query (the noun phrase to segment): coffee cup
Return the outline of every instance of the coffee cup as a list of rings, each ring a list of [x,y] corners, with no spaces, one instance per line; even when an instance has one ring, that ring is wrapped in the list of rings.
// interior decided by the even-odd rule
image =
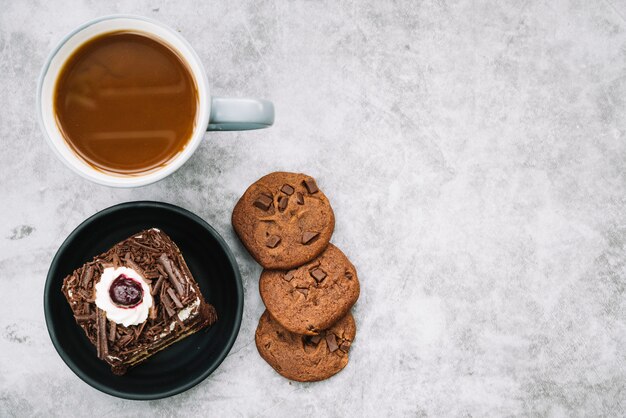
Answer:
[[[95,19],[78,27],[65,36],[53,50],[47,59],[40,75],[37,91],[37,113],[40,125],[47,141],[58,157],[71,169],[83,177],[99,184],[114,187],[135,187],[149,184],[164,178],[178,169],[188,160],[202,142],[205,132],[214,130],[231,131],[266,128],[272,125],[274,120],[274,105],[269,101],[260,99],[215,97],[211,96],[208,79],[201,60],[186,40],[174,30],[156,21],[144,17],[123,15],[114,15]],[[139,169],[132,172],[117,172],[102,168],[77,151],[62,124],[58,109],[55,105],[58,96],[57,85],[66,65],[76,51],[88,43],[112,33],[138,33],[157,40],[179,57],[189,71],[196,97],[188,138],[180,150],[162,164],[143,171]],[[115,145],[120,152],[124,150],[123,135],[118,135]],[[89,91],[83,99],[89,100]],[[72,123],[80,124],[79,120]]]

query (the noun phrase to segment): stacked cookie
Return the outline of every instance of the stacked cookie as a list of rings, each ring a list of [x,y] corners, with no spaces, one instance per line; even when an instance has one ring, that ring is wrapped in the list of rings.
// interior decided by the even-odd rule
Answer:
[[[256,343],[259,353],[278,373],[290,379],[300,381],[318,381],[332,376],[344,368],[348,361],[348,353],[356,332],[356,326],[350,310],[358,298],[360,290],[355,268],[343,253],[329,242],[334,229],[334,214],[329,202],[312,177],[302,174],[275,172],[262,177],[247,189],[234,208],[232,222],[235,231],[251,255],[264,267],[259,284],[261,297],[267,309],[260,319],[256,332]]]

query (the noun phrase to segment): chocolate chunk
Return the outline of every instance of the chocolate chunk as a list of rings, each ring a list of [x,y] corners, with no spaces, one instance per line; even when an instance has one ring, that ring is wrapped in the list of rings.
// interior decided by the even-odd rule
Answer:
[[[346,270],[344,274],[344,275],[347,279],[351,280],[353,277],[352,273],[348,270]]]
[[[351,345],[350,341],[344,340],[339,347],[340,350],[346,353],[348,352]]]
[[[303,233],[302,240],[302,244],[307,245],[311,243],[315,238],[319,236],[319,233],[315,232],[307,231]]]
[[[308,179],[303,181],[303,184],[309,193],[309,194],[313,194],[319,191],[319,190],[314,179]]]
[[[289,270],[284,276],[284,280],[288,281],[289,282],[293,279],[295,271],[296,270]]]
[[[272,198],[264,194],[261,194],[253,204],[256,207],[262,210],[267,211],[270,207],[273,201]]]
[[[167,291],[168,294],[175,305],[178,309],[182,309],[184,307],[183,306],[176,294],[176,292],[172,289],[174,288],[168,288]]]
[[[291,195],[294,193],[294,189],[291,185],[287,184],[284,184],[281,189],[281,193],[282,192],[290,196]]]
[[[337,344],[335,335],[332,333],[328,333],[326,336],[326,340],[329,350],[332,352],[336,351],[339,347]]]
[[[318,283],[324,280],[327,275],[321,268],[316,268],[310,272],[310,274]]]
[[[276,235],[273,235],[269,237],[266,243],[266,246],[270,248],[274,248],[281,242],[281,238],[280,237]]]
[[[299,205],[303,205],[304,203],[304,196],[301,192],[297,192],[296,194],[296,198],[297,202]]]
[[[317,346],[321,340],[322,338],[323,337],[319,335],[316,335],[312,336],[305,336],[304,339],[305,344],[313,346]]]
[[[308,294],[308,289],[306,288],[296,288],[297,291],[301,293],[306,297]]]
[[[284,196],[280,196],[278,200],[278,210],[281,211],[281,212],[285,210],[288,204],[288,202],[289,198]]]

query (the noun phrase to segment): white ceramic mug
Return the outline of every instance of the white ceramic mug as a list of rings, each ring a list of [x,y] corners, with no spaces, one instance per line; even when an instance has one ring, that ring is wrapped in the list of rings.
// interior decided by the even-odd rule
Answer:
[[[175,31],[156,21],[138,16],[115,15],[98,18],[83,24],[64,37],[48,57],[40,75],[37,92],[37,112],[41,128],[50,145],[58,156],[67,166],[80,175],[99,184],[115,187],[132,187],[146,185],[162,179],[176,170],[189,159],[201,142],[205,132],[209,130],[244,130],[264,128],[272,125],[274,120],[274,108],[272,103],[266,100],[243,98],[223,98],[211,96],[207,76],[200,59],[187,41]],[[74,51],[89,40],[100,35],[121,30],[126,30],[149,34],[177,51],[186,62],[195,80],[198,94],[198,102],[193,133],[184,149],[166,165],[157,170],[135,175],[116,175],[101,171],[88,164],[73,151],[67,143],[57,123],[53,103],[57,78],[64,64]]]

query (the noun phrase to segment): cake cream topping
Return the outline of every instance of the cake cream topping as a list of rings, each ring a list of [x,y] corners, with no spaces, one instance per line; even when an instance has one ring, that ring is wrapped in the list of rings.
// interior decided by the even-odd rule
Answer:
[[[197,309],[200,304],[200,299],[196,297],[196,300],[191,304],[178,312],[177,315],[179,319],[184,322],[190,317],[191,313]],[[178,321],[172,321],[169,326],[169,331],[161,332],[160,337],[166,336],[169,332],[173,331]]]
[[[108,319],[124,326],[137,325],[146,321],[150,309],[153,304],[153,299],[150,293],[150,289],[141,275],[133,269],[126,267],[106,267],[95,286],[96,295],[95,302],[97,306],[105,312]],[[130,306],[123,306],[112,299],[112,285],[121,278],[137,284],[141,287],[141,300],[137,303]]]
[[[192,304],[178,312],[178,318],[182,321],[184,321],[188,319],[192,311],[198,307],[200,303],[200,299],[198,297]]]

